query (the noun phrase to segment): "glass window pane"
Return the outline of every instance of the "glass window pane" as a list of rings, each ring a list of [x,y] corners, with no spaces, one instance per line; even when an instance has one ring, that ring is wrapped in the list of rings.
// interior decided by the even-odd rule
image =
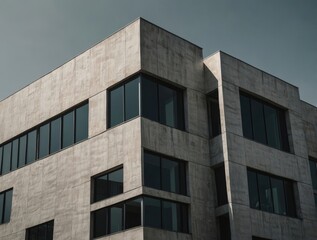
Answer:
[[[63,122],[62,139],[62,148],[65,148],[73,144],[74,144],[74,113],[73,111],[63,116]]]
[[[284,191],[283,180],[274,178],[272,176],[271,181],[272,194],[273,200],[274,212],[278,214],[286,215],[286,209]]]
[[[110,210],[110,232],[108,233],[112,233],[117,232],[123,230],[123,205],[119,204],[121,205],[115,205],[117,206],[110,207],[109,212]]]
[[[139,115],[139,76],[138,78],[125,84],[125,120],[126,120],[130,119]]]
[[[162,158],[161,165],[161,170],[162,178],[161,176],[162,182],[162,190],[176,193],[180,193],[179,172],[179,166],[178,162],[169,160],[170,159]]]
[[[249,170],[248,171],[248,184],[249,194],[250,206],[251,208],[260,209],[260,205],[258,193],[257,178],[256,173]]]
[[[3,222],[2,215],[3,217],[3,213],[4,207],[3,209],[4,205],[4,193],[0,193],[0,224],[4,223]]]
[[[138,198],[140,199],[135,199],[127,202],[125,205],[125,229],[127,229],[141,225],[141,203],[142,199]]]
[[[261,174],[257,174],[258,180],[258,184],[260,199],[260,209],[264,211],[273,212],[272,196],[271,195],[270,181],[269,177]]]
[[[123,170],[122,168],[120,169],[115,171],[108,174],[108,183],[109,193],[108,191],[109,196],[113,196],[117,195],[121,193],[123,193]]]
[[[123,101],[124,97],[124,86],[120,86],[122,87],[119,87],[110,91],[109,95],[110,107],[110,117],[109,127],[115,126],[116,125],[124,121],[124,105]]]
[[[288,152],[290,151],[288,137],[286,122],[285,111],[281,110],[278,110],[278,119],[280,128],[280,132],[282,148],[281,149]]]
[[[38,228],[34,227],[33,227],[27,230],[27,240],[38,240]]]
[[[251,99],[251,104],[252,120],[253,128],[254,140],[264,144],[267,144],[266,134],[264,118],[263,109],[263,104],[253,99]]]
[[[177,124],[178,117],[177,115],[178,111],[177,100],[177,96],[176,91],[163,85],[159,85],[159,113],[160,123],[164,124],[171,127],[178,127]]]
[[[34,162],[36,158],[36,153],[37,135],[37,131],[35,130],[33,131],[28,133],[27,144],[27,164]]]
[[[12,171],[18,168],[18,159],[19,143],[19,139],[15,139],[12,144],[12,152],[11,169]]]
[[[38,240],[46,240],[46,224],[42,224],[37,227],[38,229]]]
[[[315,206],[317,206],[317,194],[314,194]]]
[[[285,180],[284,181],[284,185],[285,193],[286,203],[287,215],[289,216],[296,217],[296,206],[294,197],[293,182]]]
[[[265,122],[266,126],[267,137],[268,145],[278,149],[281,149],[280,133],[280,129],[278,119],[277,110],[267,105],[264,105]]]
[[[160,162],[160,157],[147,152],[144,152],[144,185],[148,187],[159,189],[161,189]]]
[[[47,239],[45,240],[53,240],[53,233],[54,225],[54,221],[50,221],[52,222],[47,223]]]
[[[88,104],[83,105],[83,106],[76,109],[76,124],[75,128],[76,134],[75,132],[76,137],[75,141],[78,142],[80,141],[88,138],[88,123],[89,109]]]
[[[231,239],[231,235],[230,224],[229,215],[227,214],[225,215],[221,215],[223,216],[218,217],[220,237],[221,240],[229,240]]]
[[[93,212],[93,237],[95,238],[103,236],[107,234],[107,227],[108,209],[104,208]]]
[[[150,227],[161,228],[161,204],[160,200],[152,198],[146,197],[144,197],[144,203],[143,201],[144,209],[144,226]]]
[[[6,223],[10,221],[11,212],[12,202],[12,196],[13,190],[11,190],[6,192],[5,193],[5,203],[4,210],[3,223]]]
[[[250,99],[247,97],[243,95],[240,95],[241,113],[242,117],[242,121],[243,133],[244,137],[251,139],[253,139],[253,131],[251,111],[250,103]]]
[[[3,150],[1,146],[0,149],[0,176],[2,173],[2,155],[3,157],[2,153],[3,155]],[[1,216],[1,215],[0,214],[0,216]]]
[[[61,118],[57,118],[59,119],[56,119],[51,122],[50,131],[50,153],[54,153],[60,150],[61,148]]]
[[[309,162],[310,166],[311,175],[313,188],[316,190],[317,190],[317,165],[315,161],[310,160]]]
[[[6,173],[10,172],[11,158],[11,148],[12,144],[11,142],[3,146],[3,157],[2,170],[2,174],[6,174]]]
[[[99,201],[108,197],[108,178],[108,174],[101,176],[95,179],[94,182],[94,202]]]
[[[221,132],[220,117],[219,104],[218,95],[218,91],[216,90],[210,95],[209,102],[209,119],[210,136],[213,137],[214,137],[220,134]]]
[[[217,194],[218,206],[220,206],[228,203],[227,193],[226,188],[226,182],[224,166],[223,165],[220,167],[215,169],[215,173],[216,185]]]
[[[23,167],[25,165],[26,159],[26,150],[27,140],[27,136],[25,135],[21,137],[20,136],[19,152],[19,164],[18,162],[19,167]]]
[[[49,122],[48,124],[41,126],[39,130],[39,158],[42,158],[48,155],[49,153],[49,133],[50,127]]]
[[[157,87],[157,83],[149,79],[144,76],[142,76],[142,83],[141,87],[142,91],[142,116],[149,119],[154,121],[158,121],[159,120],[158,115],[158,98],[157,91],[158,91]]]
[[[179,226],[180,218],[179,209],[177,204],[173,202],[166,201],[162,201],[162,224],[163,229],[169,230],[172,231],[179,231],[178,224]]]

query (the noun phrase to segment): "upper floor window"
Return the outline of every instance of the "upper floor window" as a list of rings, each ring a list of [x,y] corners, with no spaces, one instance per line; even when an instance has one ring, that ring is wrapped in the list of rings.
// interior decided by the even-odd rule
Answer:
[[[221,166],[214,169],[215,173],[216,187],[217,192],[217,196],[218,206],[220,206],[228,203],[227,193],[226,186],[226,181],[224,165]]]
[[[244,137],[248,138],[267,145],[284,151],[289,151],[289,146],[286,123],[285,116],[285,111],[273,105],[253,97],[242,92],[240,92],[240,98],[242,121],[243,133]]]
[[[162,190],[176,193],[186,195],[186,173],[185,162],[168,157],[148,151],[144,151],[144,184],[145,186]]]
[[[219,108],[218,91],[219,90],[215,90],[209,94],[207,98],[209,123],[209,133],[211,137],[215,137],[221,134],[220,114]]]
[[[249,193],[250,207],[252,208],[287,216],[296,217],[296,207],[294,198],[293,183],[292,181],[286,179],[260,172],[254,170],[248,169],[248,183]]]
[[[93,202],[95,202],[117,195],[123,193],[123,169],[121,166],[119,169],[113,170],[98,176],[94,177],[92,182],[93,186],[94,193],[93,194]]]
[[[143,226],[163,229],[171,231],[188,233],[188,205],[177,202],[144,196],[145,197],[140,197],[121,202],[111,206],[97,210],[92,213],[92,218],[93,238],[96,238],[124,230],[143,225]]]
[[[26,229],[26,240],[53,240],[53,233],[54,225],[54,221],[50,221],[45,223]]]
[[[311,176],[312,180],[312,184],[314,193],[315,204],[317,207],[317,159],[315,159],[311,157],[310,156],[309,160]]]
[[[116,87],[109,90],[108,101],[108,127],[112,127],[123,122],[140,115],[151,120],[161,123],[168,126],[180,129],[184,129],[183,91],[179,89],[161,82],[154,78],[141,74]]]
[[[56,152],[73,144],[88,138],[88,103],[86,103],[70,110],[58,117],[48,121],[16,138],[0,146],[0,174],[2,175],[17,169]]]
[[[0,193],[0,224],[7,223],[10,221],[11,213],[12,201],[13,189],[11,189]]]

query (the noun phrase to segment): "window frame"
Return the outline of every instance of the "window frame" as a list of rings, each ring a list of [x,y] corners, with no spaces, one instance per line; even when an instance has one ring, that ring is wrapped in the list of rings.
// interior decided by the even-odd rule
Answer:
[[[282,216],[285,216],[294,218],[298,218],[297,208],[296,207],[295,192],[294,187],[295,181],[294,181],[290,179],[278,176],[258,170],[251,168],[247,167],[247,173],[251,172],[256,174],[256,185],[258,198],[259,206],[260,207],[256,208],[251,206],[250,189],[249,179],[247,180],[248,182],[249,205],[250,208]],[[259,174],[265,176],[269,178],[270,200],[272,204],[272,211],[264,210],[262,209],[261,205],[261,201],[259,183],[258,176]],[[272,179],[282,180],[283,184],[284,201],[285,207],[285,214],[282,214],[275,211],[276,206],[274,206],[274,201],[272,187]],[[292,199],[288,199],[287,191],[285,185],[287,184],[291,184],[291,189]],[[295,209],[291,209],[289,205],[293,204]]]
[[[187,179],[188,172],[188,165],[187,161],[182,160],[169,156],[159,153],[147,149],[143,149],[143,186],[163,191],[181,195],[188,196],[188,182],[187,184],[188,178]],[[162,169],[162,163],[164,158],[170,161],[178,163],[178,167],[179,175],[178,180],[179,184],[179,192],[175,192],[166,190],[163,189],[163,185],[162,178],[163,180]],[[159,157],[159,164],[160,170],[159,168],[160,182],[160,187],[158,188],[147,186],[145,182],[145,153]],[[184,177],[183,181],[181,180],[182,176]],[[180,172],[183,170],[183,173]]]
[[[0,217],[0,225],[9,223],[11,220],[12,207],[13,197],[13,188],[11,188],[4,191],[0,192],[0,196],[1,195],[3,199],[2,206],[0,205],[2,215]],[[8,221],[5,221],[6,207],[7,196],[8,192],[11,192],[11,198],[9,218]]]
[[[25,239],[27,240],[31,240],[29,239],[30,231],[31,231],[35,229],[36,229],[38,233],[40,227],[46,225],[46,234],[49,226],[50,228],[49,224],[52,224],[52,236],[46,236],[46,240],[48,240],[53,239],[54,233],[54,219],[51,220],[31,227],[30,227],[25,230]],[[39,237],[37,234],[37,238]]]
[[[62,148],[63,134],[62,130],[63,128],[63,124],[62,117],[72,112],[76,120],[75,111],[78,109],[86,105],[88,106],[87,116],[88,120],[87,125],[88,134],[89,132],[89,101],[87,100],[76,105],[69,109],[68,109],[57,115],[18,135],[0,144],[0,176],[4,175],[21,168],[28,165],[59,152],[85,140],[89,138],[89,136],[84,140],[74,141],[74,143],[66,147]],[[61,130],[59,135],[60,145],[59,149],[54,152],[51,152],[51,123],[57,119],[61,119],[61,125],[60,123]],[[48,141],[49,153],[43,157],[39,157],[40,147],[40,128],[48,124],[49,126],[49,134]],[[11,144],[10,169],[9,171],[3,174],[3,156],[4,148],[7,144]],[[35,159],[29,162],[28,161],[29,134],[35,131]],[[13,153],[12,152],[13,146],[12,146],[15,141],[18,141],[17,166],[13,169],[12,162],[12,157]],[[75,119],[74,121],[74,140],[76,135],[75,127]],[[26,144],[21,144],[22,137]],[[21,147],[23,147],[24,153],[21,152]],[[20,159],[22,155],[23,159]]]
[[[287,111],[287,109],[268,100],[250,93],[240,88],[239,93],[240,107],[241,115],[242,131],[243,137],[261,144],[289,153],[291,152],[290,145],[290,139],[288,135]],[[274,146],[274,144],[270,144],[268,138],[269,135],[267,130],[268,126],[267,118],[265,108],[270,108],[275,110],[277,119],[276,118],[278,129],[279,141],[280,147]],[[254,132],[254,128],[253,121],[254,123],[252,107],[252,102],[256,102],[261,105],[261,110],[263,114],[263,119],[264,129],[263,129],[265,136],[265,142],[255,139]],[[253,136],[246,136],[249,135],[245,132],[244,125],[243,116],[242,97],[248,99],[248,109],[244,111],[248,111],[250,115],[250,120],[251,124],[249,127],[250,134]]]
[[[100,173],[97,174],[91,177],[91,204],[99,202],[124,193],[124,168],[123,164],[117,166]],[[108,189],[107,190],[107,197],[103,198],[104,199],[95,200],[96,198],[95,193],[96,195],[96,179],[101,177],[103,176],[107,176],[107,188],[110,188],[109,187],[108,181],[109,177],[109,173],[110,174],[115,172],[119,170],[122,170],[122,192],[114,195],[109,195]]]

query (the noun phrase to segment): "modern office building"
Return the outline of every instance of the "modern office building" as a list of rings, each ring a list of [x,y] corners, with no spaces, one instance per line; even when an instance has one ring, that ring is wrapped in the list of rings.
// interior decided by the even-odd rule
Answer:
[[[103,41],[21,90],[0,102],[0,240],[87,240],[91,239],[110,240],[196,240],[317,239],[317,108],[300,100],[298,88],[223,52],[218,52],[204,59],[201,48],[143,19],[138,19]]]

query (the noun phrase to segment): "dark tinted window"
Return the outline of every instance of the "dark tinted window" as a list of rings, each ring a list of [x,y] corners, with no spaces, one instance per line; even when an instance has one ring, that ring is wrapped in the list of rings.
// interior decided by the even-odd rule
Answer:
[[[18,161],[19,145],[19,139],[15,139],[12,143],[12,152],[11,167],[11,171],[12,171],[18,168]]]
[[[178,107],[177,100],[177,92],[174,90],[170,88],[163,85],[159,85],[159,111],[160,121],[161,123],[171,127],[177,127],[177,117],[178,119],[177,112],[177,105]]]
[[[142,82],[141,86],[142,90],[142,116],[151,120],[155,121],[159,121],[158,108],[158,94],[157,83],[153,81],[152,81],[145,76],[142,76]]]
[[[123,211],[124,207],[123,204],[118,204],[109,208],[110,222],[110,229],[109,233],[114,233],[123,230]]]
[[[220,240],[231,240],[231,235],[230,224],[229,215],[227,214],[225,215],[221,215],[223,216],[218,217],[219,229]]]
[[[19,164],[18,162],[19,167],[23,167],[25,165],[26,157],[26,150],[27,140],[27,136],[25,135],[21,137],[20,136],[19,151]]]
[[[281,215],[285,215],[293,217],[296,217],[296,207],[294,197],[293,186],[293,182],[279,177],[277,177],[251,170],[248,170],[248,181],[249,189],[250,207],[258,209],[269,212],[273,212]]]
[[[28,133],[27,138],[27,164],[34,162],[36,158],[37,140],[37,131],[35,130],[33,131]]]
[[[176,202],[162,201],[162,222],[163,224],[162,228],[167,230],[174,231],[180,231],[179,226],[180,228],[180,220],[181,218],[180,213],[179,204],[175,203]]]
[[[110,107],[109,112],[110,110],[110,123],[109,127],[115,126],[116,125],[124,121],[124,86],[121,86],[117,88],[110,91],[110,97],[109,99],[110,103]]]
[[[248,182],[249,194],[250,206],[251,208],[260,209],[260,204],[258,192],[257,179],[257,175],[255,172],[249,171],[248,172]]]
[[[10,172],[11,162],[11,146],[12,146],[11,142],[3,146],[3,155],[2,170],[2,174],[6,174],[6,173]]]
[[[175,193],[186,194],[186,175],[185,162],[165,157],[145,150],[144,157],[144,185],[148,187],[154,188]]]
[[[27,229],[26,232],[26,240],[53,240],[53,235],[54,221],[49,221],[51,222],[44,223]]]
[[[252,240],[270,240],[270,239],[259,237],[252,236]]]
[[[250,98],[247,97],[243,95],[240,95],[241,112],[242,118],[243,135],[248,138],[251,139],[253,139],[253,129],[252,124],[251,109]]]
[[[62,147],[64,148],[74,144],[74,113],[73,111],[63,116],[63,120],[62,141]]]
[[[220,206],[228,203],[227,193],[226,188],[226,182],[224,166],[222,164],[222,166],[215,169],[215,173],[216,185],[217,194],[218,206]]]
[[[93,178],[94,190],[94,202],[98,201],[123,193],[123,168],[121,168],[116,170]]]
[[[263,101],[250,96],[244,93],[240,93],[240,99],[242,120],[243,134],[245,137],[281,150],[289,151],[289,148],[287,132],[285,116],[285,111],[277,107]]]
[[[125,120],[126,120],[130,119],[139,115],[139,76],[138,78],[125,84]]]
[[[59,119],[56,119],[51,122],[50,135],[50,153],[54,153],[60,150],[61,148],[61,118],[57,118]]]
[[[42,126],[39,130],[39,158],[42,158],[48,155],[49,153],[49,137],[50,131],[49,133],[50,127],[49,123],[47,124]]]
[[[141,225],[141,203],[142,199],[138,198],[140,199],[129,200],[131,201],[126,202],[125,207],[125,229],[127,229]]]
[[[213,137],[218,136],[221,132],[220,116],[219,105],[218,94],[218,90],[214,90],[208,97],[208,107],[209,113],[208,111],[209,117],[209,124],[210,136]]]
[[[107,235],[108,229],[108,209],[106,208],[104,208],[93,212],[93,237],[95,238]]]
[[[80,107],[75,110],[76,118],[76,123],[75,127],[76,133],[75,132],[76,137],[75,142],[78,142],[88,138],[88,119],[89,115],[88,110],[89,112],[88,105],[89,104],[86,104]]]
[[[314,190],[317,190],[317,161],[315,159],[311,158],[310,159],[309,161],[310,167],[311,176],[312,180],[312,185]]]
[[[0,147],[0,176],[2,173],[2,161],[3,151],[2,147]]]
[[[161,228],[161,201],[158,199],[146,197],[144,197],[143,208],[144,206],[144,226],[157,228]]]
[[[13,190],[11,189],[0,193],[0,224],[7,223],[10,221],[11,212],[12,204],[12,198]]]

